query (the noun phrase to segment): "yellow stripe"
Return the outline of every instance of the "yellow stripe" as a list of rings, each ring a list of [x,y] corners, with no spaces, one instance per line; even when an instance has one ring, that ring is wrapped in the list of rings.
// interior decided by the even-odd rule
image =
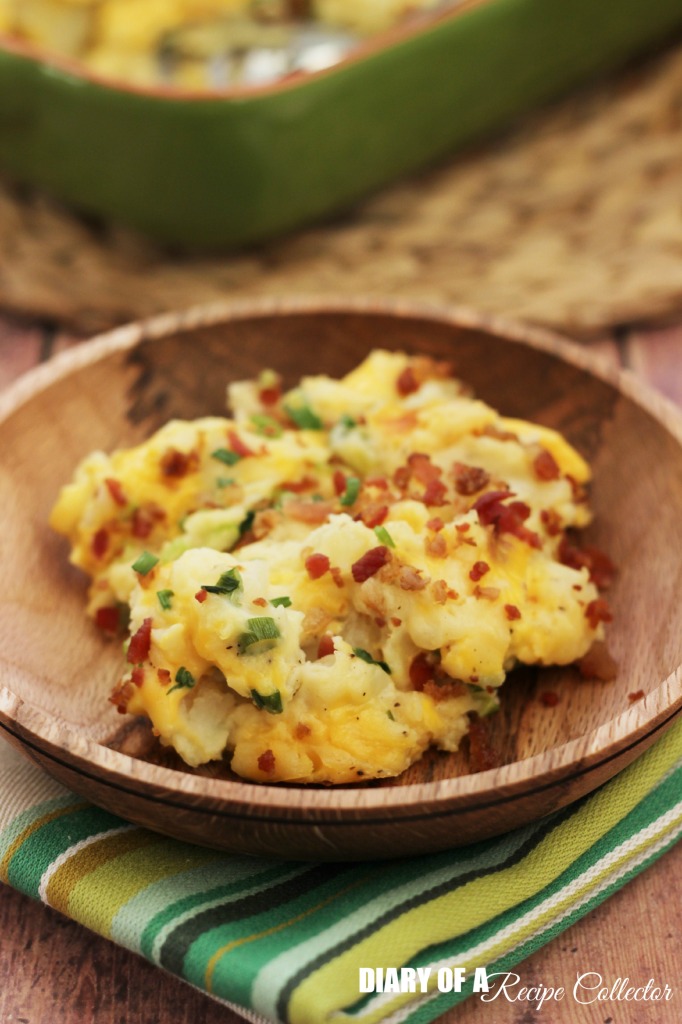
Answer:
[[[662,830],[638,846],[630,849],[615,861],[585,882],[581,888],[574,890],[558,902],[553,904],[522,927],[493,945],[486,948],[484,962],[489,963],[510,950],[510,944],[517,946],[541,930],[543,926],[560,917],[562,911],[579,903],[584,895],[598,888],[600,882],[605,878],[615,873],[621,865],[630,862],[633,857],[660,840],[678,826],[682,820],[682,812]],[[400,994],[389,1002],[384,1002],[372,1012],[353,1016],[353,1021],[364,1024],[376,1024],[410,1002],[413,997],[409,994]],[[470,964],[458,960],[456,965],[471,971],[480,964]],[[438,979],[430,976],[427,990],[433,991]]]
[[[168,841],[165,837],[144,832],[145,842],[137,844],[128,850],[120,850],[115,857],[99,864],[73,885],[68,902],[68,915],[100,934],[110,937],[113,920],[120,909],[143,889],[161,879],[220,859],[222,855],[216,851],[201,848],[183,849]]]
[[[46,902],[57,910],[68,915],[72,915],[71,902],[72,892],[82,880],[93,873],[104,864],[117,860],[131,850],[148,847],[154,843],[159,841],[159,837],[140,829],[136,829],[125,832],[107,835],[76,852],[59,867],[50,878],[46,890]],[[106,898],[108,893],[96,889],[92,896],[96,903]],[[74,915],[81,923],[85,923],[82,918]]]
[[[0,863],[0,879],[7,882],[9,867],[12,859],[22,845],[31,835],[50,822],[66,815],[80,811],[90,806],[84,802],[70,804],[56,809],[35,820],[20,833],[10,845]]]
[[[461,935],[533,895],[557,877],[638,804],[679,758],[682,747],[682,724],[680,720],[651,748],[606,787],[601,789],[575,814],[544,839],[520,862],[489,877],[478,878],[426,904],[408,911],[305,978],[293,993],[289,1005],[290,1024],[313,1024],[358,999],[358,965],[403,964],[423,948]]]
[[[337,891],[315,905],[277,925],[271,927],[260,932],[231,941],[220,948],[213,954],[207,965],[204,978],[206,990],[211,993],[213,976],[218,962],[226,954],[239,947],[276,933],[293,925],[335,901],[359,886],[365,885],[375,872],[371,872],[370,875],[357,880],[341,890]]]

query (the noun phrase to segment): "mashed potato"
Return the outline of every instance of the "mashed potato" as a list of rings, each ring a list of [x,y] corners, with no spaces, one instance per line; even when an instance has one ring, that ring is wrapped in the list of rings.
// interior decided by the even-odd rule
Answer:
[[[239,52],[233,67],[222,72],[238,77],[243,72],[244,54],[250,47],[286,51],[291,42],[289,30],[302,23],[316,22],[323,28],[361,36],[384,30],[415,10],[437,6],[438,0],[263,0],[0,0],[0,31],[21,37],[47,50],[80,60],[94,72],[143,84],[160,80],[193,88],[212,85],[210,60]],[[291,69],[275,63],[271,66],[282,74]],[[300,48],[294,39],[292,55]]]
[[[454,752],[469,727],[471,714],[487,715],[498,706],[498,689],[514,664],[567,664],[581,658],[602,635],[609,608],[590,575],[591,559],[570,544],[565,531],[585,526],[590,518],[585,489],[590,471],[582,458],[560,435],[548,428],[502,417],[452,377],[447,364],[379,349],[340,381],[313,375],[285,394],[274,372],[228,388],[233,417],[170,422],[136,449],[89,455],[60,494],[50,522],[71,541],[71,560],[91,576],[88,611],[102,630],[115,634],[129,614],[126,671],[111,698],[120,711],[149,717],[155,733],[192,767],[227,756],[238,775],[260,781],[341,783],[398,775],[431,746]]]

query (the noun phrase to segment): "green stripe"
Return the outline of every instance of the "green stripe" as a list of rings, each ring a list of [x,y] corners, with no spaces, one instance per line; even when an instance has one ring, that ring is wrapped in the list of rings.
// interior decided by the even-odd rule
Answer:
[[[282,865],[260,869],[258,860],[252,860],[253,867],[249,874],[221,885],[215,885],[177,897],[175,891],[169,903],[168,893],[160,911],[153,916],[145,926],[141,941],[141,949],[145,956],[164,964],[164,958],[171,955],[170,950],[178,950],[186,938],[189,928],[188,921],[206,910],[212,910],[218,904],[229,904],[270,888],[287,879],[301,874],[305,869],[300,866]],[[222,860],[212,871],[207,880],[215,882],[216,878],[223,879],[233,873],[232,866],[228,860]],[[164,929],[169,929],[158,952],[154,956],[154,945]],[[169,928],[177,918],[176,928]]]
[[[70,794],[53,798],[27,808],[17,815],[0,833],[0,864],[3,860],[10,848],[23,832],[28,829],[41,818],[55,811],[65,809],[70,806],[83,806],[82,801]]]
[[[119,827],[123,824],[120,819],[97,808],[75,803],[65,814],[50,821],[29,835],[14,854],[8,866],[7,877],[9,884],[33,898],[38,898],[41,878],[49,866],[63,853],[75,844],[93,835]]]

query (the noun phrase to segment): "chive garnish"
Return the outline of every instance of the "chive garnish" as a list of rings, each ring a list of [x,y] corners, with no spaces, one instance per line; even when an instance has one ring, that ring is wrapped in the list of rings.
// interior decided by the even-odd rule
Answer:
[[[345,413],[340,416],[339,422],[343,427],[349,430],[357,426],[357,421],[353,417],[346,413]]]
[[[307,405],[303,405],[296,407],[289,405],[284,406],[285,411],[289,417],[300,429],[317,430],[323,429],[323,422],[311,408]]]
[[[216,482],[216,486],[221,489],[234,485],[235,481],[233,477],[221,477],[223,476],[217,478]]]
[[[202,584],[202,589],[213,594],[227,595],[232,593],[238,589],[243,585],[241,576],[238,570],[234,568],[228,570],[221,574],[216,584],[212,585]]]
[[[383,526],[379,525],[374,527],[374,531],[377,537],[382,543],[388,547],[395,548],[395,542],[387,529]]]
[[[166,692],[169,694],[175,690],[184,688],[191,689],[195,684],[195,679],[191,672],[182,665],[177,671],[175,677],[175,684]]]
[[[254,704],[260,710],[264,709],[273,714],[278,714],[283,712],[283,706],[280,692],[276,689],[272,694],[264,695],[253,689],[250,692]]]
[[[172,599],[174,595],[174,591],[169,589],[166,589],[155,592],[162,610],[170,610],[172,606]]]
[[[270,416],[263,414],[255,414],[251,416],[251,421],[255,428],[257,433],[263,436],[275,438],[281,437],[283,432],[282,426],[277,420]]]
[[[347,506],[353,505],[357,498],[360,490],[361,482],[359,478],[351,476],[346,479],[346,488],[340,499],[340,505]]]
[[[257,653],[270,649],[281,635],[278,627],[274,619],[268,616],[249,618],[247,622],[247,630],[238,637],[238,644],[240,653]],[[257,644],[258,650],[252,650]]]
[[[155,567],[159,560],[157,557],[145,550],[135,561],[132,565],[133,570],[143,576],[146,575]]]
[[[353,648],[353,653],[359,658],[369,664],[373,664],[379,666],[382,670],[388,674],[392,674],[390,668],[386,662],[374,658],[367,650],[360,648]]]
[[[255,512],[251,509],[240,523],[238,528],[239,532],[239,536],[241,537],[250,530],[255,518]]]
[[[288,596],[280,596],[282,597],[277,597],[270,600],[270,604],[274,607],[290,607],[292,604],[291,598]]]
[[[211,457],[229,466],[235,465],[241,458],[241,457],[238,453],[226,448],[218,448],[211,453]]]

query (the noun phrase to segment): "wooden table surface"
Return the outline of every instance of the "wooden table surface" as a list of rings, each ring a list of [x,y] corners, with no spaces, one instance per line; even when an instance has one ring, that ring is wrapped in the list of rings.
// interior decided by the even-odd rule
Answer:
[[[208,1024],[238,1024],[241,1018],[146,962],[3,885],[0,889],[0,1024]],[[483,1005],[476,996],[439,1019],[445,1024],[678,1024],[682,1019],[682,956],[679,943],[679,922],[682,916],[682,843],[618,893],[516,968],[524,984],[572,988],[577,972],[598,972],[609,988],[622,977],[640,986],[652,978],[660,985],[669,984],[675,993],[670,1003],[629,1003],[616,1000],[582,1006],[569,997],[563,1002],[547,1004],[537,1013],[529,1003],[499,1002]],[[682,326],[646,331],[621,331],[592,344],[682,405]],[[0,316],[0,389],[9,386],[20,374],[78,341],[41,325]]]

